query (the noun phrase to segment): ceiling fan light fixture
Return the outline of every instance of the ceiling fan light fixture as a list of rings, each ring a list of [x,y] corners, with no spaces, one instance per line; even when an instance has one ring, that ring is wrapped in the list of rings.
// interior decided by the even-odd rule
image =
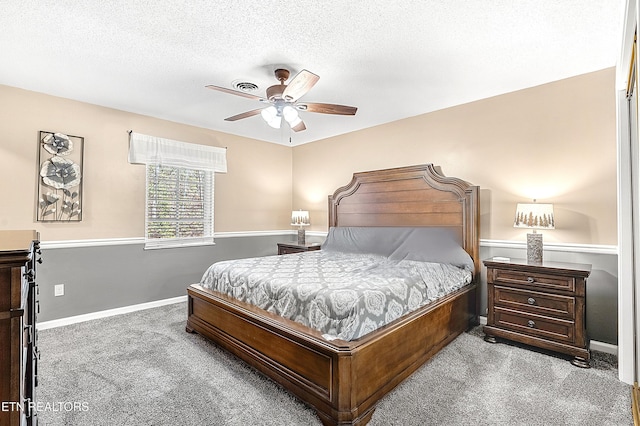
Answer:
[[[288,105],[283,108],[282,113],[282,114],[287,122],[291,124],[295,121],[300,121],[297,110],[291,106]]]
[[[278,115],[278,112],[275,106],[274,107],[273,105],[266,108],[265,108],[261,111],[261,115],[265,121],[269,122],[272,119]]]
[[[261,113],[262,118],[273,128],[280,128],[281,122],[282,117],[278,113],[278,111],[276,107],[272,105],[262,110]]]
[[[294,128],[302,122],[302,121],[299,116],[296,116],[295,119],[291,120],[287,120],[291,128]]]
[[[281,120],[283,119],[279,116],[275,116],[270,120],[266,123],[270,126],[274,128],[279,129],[281,125]]]

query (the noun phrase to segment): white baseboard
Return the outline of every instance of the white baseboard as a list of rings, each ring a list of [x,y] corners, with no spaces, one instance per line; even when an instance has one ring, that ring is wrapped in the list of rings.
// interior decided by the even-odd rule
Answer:
[[[610,354],[618,356],[618,347],[619,346],[606,343],[593,340],[591,340],[590,343],[590,348],[591,350]]]
[[[85,314],[64,318],[37,323],[35,327],[39,330],[44,330],[73,324],[112,316],[138,311],[162,306],[170,304],[178,303],[187,301],[187,295],[177,297],[139,304],[133,305]]]
[[[618,346],[602,342],[591,340],[590,343],[590,350],[611,354],[618,356]],[[487,325],[487,316],[479,316],[479,321],[481,325]]]

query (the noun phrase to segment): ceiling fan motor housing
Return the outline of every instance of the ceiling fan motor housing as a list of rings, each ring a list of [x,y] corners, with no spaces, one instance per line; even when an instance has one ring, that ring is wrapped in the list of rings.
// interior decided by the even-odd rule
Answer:
[[[288,85],[280,84],[278,85],[274,85],[267,88],[266,91],[267,99],[271,101],[277,100],[278,99],[282,99],[282,94]]]
[[[282,94],[287,86],[283,83],[290,77],[290,71],[286,69],[279,68],[274,71],[275,76],[278,81],[280,81],[280,84],[271,86],[266,90],[267,99],[273,101],[278,99],[282,99]]]
[[[274,72],[276,79],[282,83],[288,79],[290,75],[290,71],[286,69],[279,68],[274,71]]]

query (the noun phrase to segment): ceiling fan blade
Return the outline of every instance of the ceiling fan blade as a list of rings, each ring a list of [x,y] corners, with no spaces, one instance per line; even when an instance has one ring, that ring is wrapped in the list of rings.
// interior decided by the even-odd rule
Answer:
[[[299,121],[301,122],[296,125],[290,128],[295,132],[297,132],[302,131],[306,129],[306,127],[303,121]]]
[[[305,94],[316,84],[320,77],[315,74],[303,69],[290,82],[282,93],[282,98],[288,101],[295,101]]]
[[[295,107],[300,110],[305,111],[311,112],[328,114],[347,115],[355,115],[358,107],[347,106],[334,104],[320,103],[305,103],[303,104],[297,104]]]
[[[224,119],[226,121],[235,121],[257,115],[261,113],[262,109],[257,109],[249,111],[243,113],[232,116]]]
[[[220,91],[226,93],[235,95],[251,99],[260,101],[264,100],[264,98],[247,93],[234,90],[226,88],[213,85],[208,85],[204,87],[214,90]]]

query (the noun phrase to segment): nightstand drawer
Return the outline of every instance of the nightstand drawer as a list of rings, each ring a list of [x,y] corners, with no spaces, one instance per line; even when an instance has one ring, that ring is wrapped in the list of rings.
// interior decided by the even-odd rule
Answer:
[[[501,307],[544,315],[573,320],[575,317],[575,310],[576,302],[574,297],[551,294],[499,286],[495,286],[493,300],[496,307]]]
[[[278,254],[283,255],[287,254],[300,253],[305,251],[300,249],[287,247],[282,247],[281,249],[280,247]]]
[[[571,344],[575,339],[574,333],[575,325],[574,321],[550,318],[524,312],[522,312],[496,307],[494,315],[495,325],[499,327],[523,333],[529,335]]]
[[[530,273],[506,269],[493,269],[493,283],[498,284],[502,283],[507,285],[529,289],[553,290],[565,292],[575,293],[576,286],[574,277],[568,276],[534,273]]]

